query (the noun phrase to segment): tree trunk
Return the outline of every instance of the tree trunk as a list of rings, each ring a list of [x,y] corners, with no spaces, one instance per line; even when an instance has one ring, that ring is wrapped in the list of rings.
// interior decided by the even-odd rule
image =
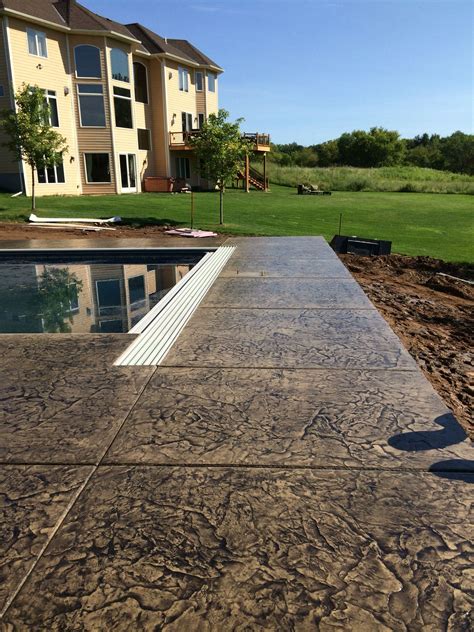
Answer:
[[[35,167],[32,165],[31,169],[32,173],[32,205],[31,207],[32,211],[36,210],[35,188]]]
[[[224,189],[222,188],[220,188],[220,222],[219,220],[220,225],[223,225],[224,223],[224,213],[223,209],[224,197]]]

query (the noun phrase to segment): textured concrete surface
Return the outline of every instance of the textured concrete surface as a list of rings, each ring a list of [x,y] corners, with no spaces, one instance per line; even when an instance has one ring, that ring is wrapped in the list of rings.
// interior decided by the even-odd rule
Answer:
[[[457,423],[393,333],[322,238],[238,238],[236,253],[160,368],[112,366],[133,337],[125,335],[0,335],[2,362],[0,436],[0,630],[163,630],[167,632],[280,630],[425,631],[473,629],[473,451]]]

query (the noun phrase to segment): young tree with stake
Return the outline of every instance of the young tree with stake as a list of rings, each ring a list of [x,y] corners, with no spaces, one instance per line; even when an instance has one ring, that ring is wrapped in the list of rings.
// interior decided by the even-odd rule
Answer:
[[[199,134],[193,135],[189,141],[192,146],[201,165],[201,173],[208,179],[215,181],[220,193],[220,205],[219,224],[224,224],[223,204],[226,182],[236,176],[237,172],[243,168],[246,157],[251,149],[248,141],[242,138],[242,134],[240,130],[240,125],[243,119],[239,119],[233,123],[228,121],[229,114],[225,109],[220,109],[217,114],[210,114],[208,120],[204,122]]]
[[[0,124],[10,139],[4,144],[19,160],[23,160],[31,167],[32,189],[32,210],[36,209],[35,186],[35,178],[38,168],[53,166],[61,163],[64,155],[68,149],[65,138],[51,127],[50,120],[50,108],[46,101],[44,91],[37,86],[23,84],[15,95],[16,111],[6,110],[1,113]]]

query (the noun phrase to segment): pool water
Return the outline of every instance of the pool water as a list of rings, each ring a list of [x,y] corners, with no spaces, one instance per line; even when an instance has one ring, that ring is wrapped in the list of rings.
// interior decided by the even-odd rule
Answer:
[[[195,264],[125,263],[48,263],[24,262],[20,263],[2,262],[0,268],[0,333],[95,333],[128,332]]]

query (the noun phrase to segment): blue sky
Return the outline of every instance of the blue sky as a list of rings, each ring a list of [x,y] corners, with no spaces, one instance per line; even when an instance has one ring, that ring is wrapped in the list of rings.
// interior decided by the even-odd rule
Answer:
[[[399,130],[402,135],[408,137],[425,132],[446,135],[459,129],[467,133],[473,133],[473,3],[469,0],[178,0],[81,0],[87,7],[122,22],[140,21],[163,36],[188,39],[226,69],[220,80],[220,106],[230,111],[232,118],[245,117],[245,130],[271,133],[273,141],[283,143],[295,141],[307,145],[335,138],[345,131],[369,128],[376,125]]]

